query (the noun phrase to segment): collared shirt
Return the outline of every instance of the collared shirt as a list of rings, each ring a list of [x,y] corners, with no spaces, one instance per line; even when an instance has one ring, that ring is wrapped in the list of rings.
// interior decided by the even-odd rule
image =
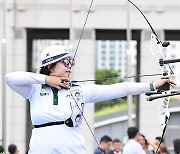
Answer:
[[[145,152],[140,144],[136,141],[132,139],[130,139],[127,143],[123,149],[123,154],[145,154]]]
[[[118,152],[114,151],[113,150],[114,154],[122,154],[122,152],[120,151]]]
[[[111,150],[106,154],[122,154],[122,151],[116,152],[115,150]]]
[[[68,127],[65,125],[56,125],[48,127],[38,128],[33,128],[30,144],[30,149],[28,154],[41,154],[53,153],[74,154],[86,154],[85,145],[85,140],[82,134],[80,126],[81,126],[81,119],[84,106],[88,103],[92,102],[96,102],[108,100],[123,97],[129,95],[135,95],[150,91],[149,83],[130,83],[126,82],[109,85],[80,85],[77,87],[72,87],[69,89],[65,89],[63,88],[57,91],[53,91],[52,88],[41,86],[45,84],[46,75],[38,74],[27,72],[14,72],[6,75],[6,81],[9,86],[10,87],[19,94],[30,101],[30,110],[32,123],[35,125],[38,125],[46,123],[60,121],[64,121],[71,117],[74,122],[75,127]]]

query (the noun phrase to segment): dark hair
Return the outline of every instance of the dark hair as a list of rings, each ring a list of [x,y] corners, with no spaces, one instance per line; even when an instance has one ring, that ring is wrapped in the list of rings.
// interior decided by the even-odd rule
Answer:
[[[180,137],[179,139],[175,139],[173,142],[174,146],[174,150],[176,154],[179,154],[180,152]]]
[[[114,144],[115,143],[120,143],[122,142],[118,139],[114,139],[112,143]]]
[[[41,67],[39,72],[40,74],[49,75],[50,73],[50,69],[54,68],[55,66],[58,62],[55,62],[54,64],[53,62],[48,70],[48,66],[42,67]]]
[[[1,144],[0,147],[0,153],[6,152],[4,150],[4,148]]]
[[[111,142],[113,140],[108,136],[107,135],[103,136],[100,140],[100,143],[105,142]]]
[[[129,139],[132,139],[138,134],[139,130],[135,127],[129,127],[127,131],[127,132]]]
[[[164,147],[160,147],[160,150],[161,152],[169,154],[167,147],[163,146]]]
[[[146,138],[143,134],[138,134],[141,136],[142,136],[145,142],[145,145],[148,145],[148,142]]]
[[[14,154],[16,152],[17,148],[17,146],[13,144],[11,144],[8,146],[8,150],[10,154]]]
[[[164,139],[161,137],[159,136],[154,139],[158,140],[162,142],[160,143],[164,143]],[[162,140],[163,141],[161,141],[161,140]]]

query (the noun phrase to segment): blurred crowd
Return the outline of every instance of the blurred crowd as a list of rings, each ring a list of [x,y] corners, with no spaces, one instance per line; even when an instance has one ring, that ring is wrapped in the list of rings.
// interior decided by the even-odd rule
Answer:
[[[108,135],[103,136],[100,140],[99,147],[96,148],[94,152],[94,154],[155,154],[157,151],[157,154],[170,154],[165,144],[165,140],[160,137],[156,137],[152,143],[147,137],[146,138],[143,134],[139,133],[139,130],[135,127],[129,127],[127,131],[128,138],[129,138],[128,142],[124,145],[120,139],[116,138],[112,140],[111,137],[107,136]],[[173,146],[174,154],[180,154],[180,138],[173,140]],[[10,144],[8,147],[8,153],[11,154],[19,154],[19,151],[16,145],[14,144]],[[5,154],[4,147],[0,145],[0,154]],[[159,145],[159,149],[158,147]],[[158,152],[157,150],[158,148]]]
[[[19,151],[16,145],[14,144],[10,144],[8,147],[8,154],[19,154]],[[3,146],[1,144],[0,146],[0,154],[5,154],[5,151]]]
[[[170,154],[165,144],[165,140],[160,137],[156,137],[152,143],[147,136],[146,138],[143,134],[139,133],[139,130],[135,127],[129,127],[127,131],[128,138],[130,139],[128,141],[124,146],[120,139],[117,138],[112,140],[111,137],[107,136],[108,135],[103,136],[100,140],[99,147],[96,148],[94,152],[94,154],[155,154],[157,151],[157,154]],[[174,154],[180,154],[180,137],[179,139],[175,139],[173,142],[173,146]]]

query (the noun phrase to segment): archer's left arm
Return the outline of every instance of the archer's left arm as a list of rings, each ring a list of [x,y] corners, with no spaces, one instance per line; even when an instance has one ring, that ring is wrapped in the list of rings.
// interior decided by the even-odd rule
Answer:
[[[144,93],[149,92],[151,91],[150,87],[150,83],[145,83],[127,82],[122,82],[124,83],[120,83],[108,85],[89,85],[90,87],[86,88],[89,90],[83,90],[84,92],[83,91],[84,98],[87,98],[83,101],[85,101],[85,103],[92,102],[96,102],[108,100],[114,99],[127,96],[128,95],[136,95]]]

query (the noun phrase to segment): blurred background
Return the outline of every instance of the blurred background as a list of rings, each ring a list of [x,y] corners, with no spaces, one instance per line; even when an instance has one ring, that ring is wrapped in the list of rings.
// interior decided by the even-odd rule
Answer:
[[[85,0],[0,0],[0,38],[1,42],[0,51],[0,57],[1,61],[0,70],[0,143],[6,148],[11,142],[18,146],[20,153],[25,153],[28,149],[29,141],[31,134],[32,126],[29,114],[29,102],[14,92],[5,85],[4,76],[7,72],[22,71],[39,72],[36,68],[40,63],[40,53],[43,48],[53,44],[64,44],[72,51],[76,49],[85,20],[91,1]],[[127,76],[145,74],[161,73],[161,69],[156,58],[151,54],[150,43],[151,30],[139,11],[126,0],[94,0],[78,50],[76,58],[76,64],[73,71],[72,79],[76,80],[95,79],[102,79],[108,77]],[[113,138],[119,138],[125,143],[127,139],[126,131],[129,126],[135,126],[146,136],[153,141],[156,136],[160,136],[162,132],[159,122],[158,115],[158,106],[163,101],[159,99],[152,102],[147,102],[144,95],[119,99],[107,102],[93,103],[86,106],[85,115],[98,141],[103,135],[107,135]],[[156,31],[160,39],[170,41],[171,45],[163,51],[167,59],[180,58],[180,0],[174,0],[156,0],[132,0],[144,13]],[[171,152],[173,149],[172,141],[176,138],[180,138],[180,109],[179,105],[180,101],[178,96],[171,98],[169,108],[171,115],[165,136],[166,145]],[[83,122],[83,131],[86,141],[87,153],[91,154],[97,146],[87,126]],[[180,85],[180,65],[176,63],[171,65],[175,75],[172,77],[177,84],[177,90]],[[160,77],[151,77],[141,78],[137,77],[127,80],[142,82],[152,81]],[[107,84],[124,81],[123,80],[103,82],[98,84]]]

